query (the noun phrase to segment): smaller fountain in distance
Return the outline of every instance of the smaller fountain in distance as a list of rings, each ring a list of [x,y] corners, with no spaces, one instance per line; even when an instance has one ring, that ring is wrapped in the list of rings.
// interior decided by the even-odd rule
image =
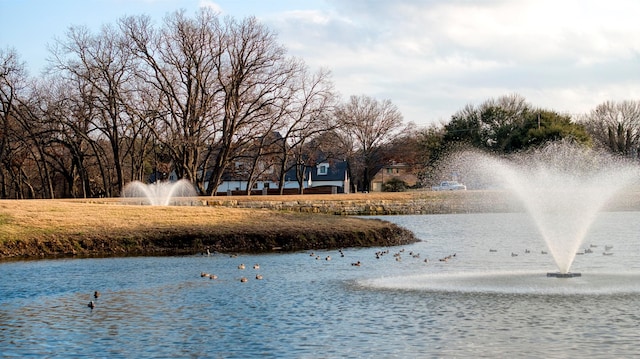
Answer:
[[[186,178],[175,182],[167,181],[160,181],[150,184],[146,184],[139,181],[133,181],[129,183],[124,187],[122,197],[125,198],[134,198],[141,199],[144,204],[156,206],[168,206],[183,203],[178,199],[198,196],[194,187]]]

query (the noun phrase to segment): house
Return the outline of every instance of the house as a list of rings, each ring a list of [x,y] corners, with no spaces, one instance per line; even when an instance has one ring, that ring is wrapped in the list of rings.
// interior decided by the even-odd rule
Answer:
[[[232,194],[236,195],[247,194],[280,194],[280,187],[281,172],[280,168],[282,151],[287,147],[285,140],[276,130],[264,136],[256,138],[227,163],[221,176],[220,183],[214,191],[217,195]],[[317,158],[328,158],[322,153],[312,153],[312,155],[304,155],[303,161],[298,164],[290,163],[293,167],[284,174],[283,193],[291,194],[299,192],[298,174],[302,174],[303,179],[302,184],[304,192],[315,193],[349,193],[350,185],[349,167],[347,161],[341,160],[329,159],[315,163]],[[203,188],[208,188],[212,173],[212,169],[198,171],[197,177],[203,181]],[[153,175],[154,178],[168,176],[163,172]]]
[[[226,193],[245,194],[250,183],[249,178],[250,175],[248,165],[242,161],[234,161],[223,174],[221,182],[217,189],[217,193]],[[253,182],[251,191],[259,191],[268,190],[271,188],[277,188],[278,182],[278,178],[273,167],[274,166],[268,166],[261,162],[258,170],[260,174]],[[204,186],[208,185],[206,182]]]
[[[382,167],[380,171],[375,175],[371,182],[370,189],[373,192],[381,192],[384,188],[384,184],[393,179],[401,180],[409,187],[415,186],[418,181],[418,177],[414,172],[412,166],[405,163],[399,163],[393,162]]]
[[[305,190],[312,189],[319,193],[349,193],[350,189],[350,184],[349,167],[347,161],[331,160],[333,161],[328,161],[322,162],[314,166],[308,167],[310,169],[306,172],[305,181],[306,185]],[[326,192],[320,190],[326,188]]]
[[[304,176],[303,187],[305,193],[349,193],[350,184],[349,167],[346,161],[331,160],[312,165],[304,165]],[[222,194],[242,194],[246,192],[248,184],[248,180],[242,175],[242,171],[228,171],[223,176],[222,182],[217,189],[217,193]],[[252,188],[257,194],[278,193],[278,180],[275,176],[271,178],[255,181]],[[297,193],[299,189],[299,185],[296,174],[296,168],[294,167],[287,172],[285,176],[284,188],[287,193]]]

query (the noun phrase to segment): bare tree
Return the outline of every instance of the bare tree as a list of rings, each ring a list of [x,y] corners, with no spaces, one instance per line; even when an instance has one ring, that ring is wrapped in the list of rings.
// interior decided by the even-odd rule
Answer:
[[[157,143],[158,111],[161,107],[161,101],[159,96],[153,96],[154,91],[149,89],[147,84],[138,79],[136,85],[137,91],[129,95],[136,99],[129,102],[132,104],[126,108],[132,119],[129,130],[131,135],[127,137],[131,142],[128,146],[128,167],[130,170],[129,179],[133,180],[146,181],[145,175],[149,175],[148,170],[151,165],[154,176],[158,173]]]
[[[640,157],[640,101],[627,100],[619,102],[607,101],[599,105],[588,114],[584,115],[581,120],[587,131],[598,146],[605,148],[611,152],[635,158]]]
[[[216,13],[203,8],[194,19],[187,18],[184,11],[176,12],[165,18],[164,25],[159,31],[153,28],[148,17],[131,17],[122,19],[120,24],[138,58],[143,61],[145,66],[138,71],[139,78],[146,83],[145,89],[154,91],[161,100],[158,104],[159,108],[149,112],[150,116],[145,120],[157,122],[152,127],[158,140],[170,154],[178,177],[191,179],[202,191],[202,176],[198,176],[198,171],[204,168],[202,152],[210,147],[210,141],[215,132],[215,116],[217,112],[215,94],[220,90],[214,79],[218,76],[216,64],[219,24]]]
[[[13,187],[13,196],[17,198],[54,198],[53,182],[49,164],[46,160],[46,151],[48,135],[40,120],[41,116],[37,96],[34,95],[34,82],[27,77],[24,67],[18,60],[17,54],[13,51],[0,52],[0,99],[2,103],[0,139],[2,146],[0,153],[0,160],[3,164],[2,178],[3,196],[7,195],[6,179],[8,175]]]
[[[274,158],[280,153],[278,149],[282,146],[281,143],[283,139],[278,132],[274,130],[274,126],[277,122],[273,121],[266,123],[266,129],[260,132],[262,135],[255,139],[251,148],[247,153],[247,157],[248,161],[243,162],[249,164],[247,175],[247,186],[245,194],[250,195],[253,187],[256,182],[261,179],[264,181],[271,181],[275,180],[274,176],[275,172]]]
[[[9,192],[8,187],[8,182],[12,181],[10,173],[12,139],[11,134],[13,128],[12,124],[16,108],[18,93],[24,85],[26,74],[23,64],[20,63],[17,53],[12,49],[0,49],[0,163],[3,165],[0,174],[1,187],[0,198],[6,198]]]
[[[51,76],[38,86],[37,94],[41,109],[40,122],[48,134],[48,142],[45,151],[54,170],[61,174],[67,183],[62,195],[66,197],[84,197],[105,196],[110,192],[112,175],[110,170],[113,166],[110,154],[110,145],[106,145],[102,133],[94,124],[93,120],[100,111],[95,105],[95,101],[87,100],[95,97],[96,89],[82,78],[74,77],[64,78],[60,76]]]
[[[289,96],[283,98],[283,101],[278,103],[277,117],[282,118],[281,132],[283,139],[280,143],[279,184],[280,194],[284,194],[284,187],[288,171],[295,166],[303,169],[299,171],[299,194],[303,193],[302,179],[304,175],[304,161],[310,155],[304,153],[306,143],[321,134],[335,128],[335,119],[332,115],[336,105],[336,97],[329,71],[322,69],[311,75],[306,67],[292,80],[291,92]]]
[[[299,62],[287,59],[285,55],[285,49],[277,43],[275,34],[262,25],[254,18],[248,18],[238,22],[230,18],[226,18],[219,37],[219,49],[212,52],[218,56],[214,62],[217,67],[217,81],[220,89],[221,117],[218,128],[216,145],[217,153],[208,178],[207,193],[214,195],[229,161],[236,150],[243,147],[251,137],[246,135],[261,122],[268,121],[274,110],[274,107],[294,75],[300,70]]]
[[[133,57],[126,44],[126,40],[118,30],[112,26],[104,25],[99,34],[94,35],[85,27],[70,27],[64,40],[58,40],[52,50],[52,65],[64,76],[78,79],[91,89],[85,89],[85,93],[91,93],[91,97],[84,97],[83,101],[91,101],[96,111],[90,119],[92,124],[109,143],[115,175],[114,184],[114,190],[109,186],[105,189],[108,195],[119,194],[124,186],[124,178],[123,160],[129,148],[125,147],[132,142],[124,140],[131,135],[129,131],[131,119],[127,111],[128,106],[126,102],[130,97],[126,94],[131,92]]]
[[[351,168],[357,175],[356,180],[359,184],[360,190],[369,191],[370,183],[373,177],[382,165],[380,157],[382,146],[394,139],[400,131],[402,124],[402,115],[396,106],[389,100],[379,101],[373,98],[364,95],[360,96],[351,96],[349,101],[341,106],[337,112],[337,117],[341,130],[346,138],[345,141],[352,143]]]

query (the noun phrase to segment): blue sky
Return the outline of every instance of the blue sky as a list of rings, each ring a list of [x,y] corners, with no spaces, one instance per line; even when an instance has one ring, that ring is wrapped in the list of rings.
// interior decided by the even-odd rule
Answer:
[[[291,55],[301,57],[313,70],[322,67],[332,70],[335,87],[345,99],[351,95],[366,95],[380,99],[389,99],[400,108],[406,120],[422,125],[448,121],[453,114],[468,104],[479,104],[487,99],[515,93],[522,95],[534,106],[576,115],[589,112],[603,101],[640,100],[640,24],[637,19],[640,9],[640,2],[635,0],[396,0],[392,1],[358,0],[246,0],[0,0],[0,48],[15,48],[32,75],[38,75],[46,64],[47,45],[64,36],[67,28],[73,25],[85,25],[95,30],[126,15],[149,15],[159,24],[167,13],[183,8],[191,15],[201,6],[211,6],[222,14],[239,18],[253,16],[278,33],[279,39]]]

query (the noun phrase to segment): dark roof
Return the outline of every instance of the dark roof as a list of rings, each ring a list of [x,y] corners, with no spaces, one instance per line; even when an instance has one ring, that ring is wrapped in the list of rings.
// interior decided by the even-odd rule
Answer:
[[[345,173],[348,172],[348,163],[345,161],[332,161],[320,163],[314,166],[307,166],[305,172],[305,181],[309,181],[307,180],[310,173],[312,182],[319,181],[341,181],[345,179]],[[324,163],[328,163],[329,167],[326,175],[318,175],[318,166]],[[287,171],[286,177],[290,180],[295,180],[296,176],[296,169],[295,167]]]
[[[345,179],[345,173],[348,169],[347,161],[330,161],[328,171],[326,175],[318,175],[318,166],[311,167],[307,173],[311,173],[311,181],[341,181]],[[308,177],[304,178],[308,180]]]

